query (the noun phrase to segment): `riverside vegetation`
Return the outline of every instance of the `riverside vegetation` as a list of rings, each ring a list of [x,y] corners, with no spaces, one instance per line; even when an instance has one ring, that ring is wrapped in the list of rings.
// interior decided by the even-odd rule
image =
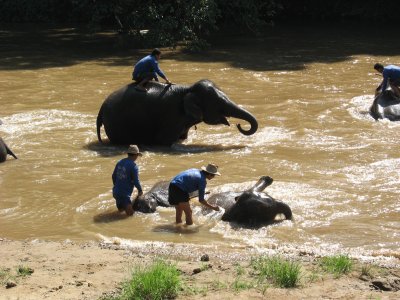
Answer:
[[[214,292],[220,290],[230,291],[236,294],[243,290],[253,289],[264,295],[269,287],[286,288],[300,288],[318,281],[323,281],[325,277],[330,276],[337,279],[348,274],[354,270],[354,276],[365,276],[372,277],[376,274],[383,274],[387,271],[382,268],[368,264],[354,263],[347,255],[338,255],[319,258],[311,266],[287,259],[279,255],[272,256],[261,256],[252,258],[247,265],[235,264],[232,275],[233,281],[222,282],[217,278],[206,284],[199,285],[192,278],[196,273],[205,272],[213,267],[211,264],[203,263],[201,267],[193,270],[193,274],[188,274],[179,269],[178,264],[161,259],[157,259],[149,265],[137,265],[133,267],[131,278],[121,284],[121,288],[101,297],[100,300],[156,299],[170,299],[180,297],[190,297],[195,295],[208,296]]]

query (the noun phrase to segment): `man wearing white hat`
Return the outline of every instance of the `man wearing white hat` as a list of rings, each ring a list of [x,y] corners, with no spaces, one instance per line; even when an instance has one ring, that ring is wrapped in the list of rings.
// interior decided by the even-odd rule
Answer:
[[[213,164],[209,164],[206,166],[201,167],[201,170],[193,168],[182,172],[173,178],[169,186],[169,193],[168,200],[171,205],[174,205],[176,212],[176,223],[178,224],[182,223],[182,213],[185,212],[186,224],[189,225],[193,225],[192,212],[189,202],[190,198],[189,194],[193,192],[198,191],[199,196],[198,197],[201,204],[216,211],[220,210],[219,206],[214,206],[208,203],[205,199],[205,190],[207,183],[206,179],[211,180],[217,175],[221,175],[218,171],[218,166]]]
[[[119,211],[125,211],[128,216],[133,215],[134,211],[132,206],[131,197],[134,187],[136,187],[138,191],[138,197],[143,194],[142,188],[139,179],[139,168],[135,162],[138,157],[142,155],[136,145],[130,145],[127,151],[127,157],[119,161],[116,165],[114,171],[112,175],[113,185],[113,196],[116,201],[116,205]]]

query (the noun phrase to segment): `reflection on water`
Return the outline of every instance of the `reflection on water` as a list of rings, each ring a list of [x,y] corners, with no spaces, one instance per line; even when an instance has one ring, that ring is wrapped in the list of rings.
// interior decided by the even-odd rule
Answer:
[[[198,201],[192,200],[196,228],[186,228],[173,225],[175,213],[173,208],[159,208],[155,214],[136,213],[131,219],[117,212],[111,190],[111,175],[116,162],[124,156],[125,147],[98,143],[96,135],[96,117],[101,104],[107,95],[124,84],[129,83],[133,64],[144,52],[129,53],[105,46],[100,39],[92,42],[102,50],[80,53],[63,46],[56,55],[39,42],[28,48],[9,46],[26,43],[22,31],[18,37],[8,30],[1,36],[0,79],[1,126],[0,134],[19,158],[0,165],[0,226],[3,236],[16,239],[34,238],[49,239],[110,239],[169,242],[258,248],[285,247],[310,251],[345,251],[355,255],[396,253],[400,247],[400,211],[398,183],[400,178],[399,137],[399,124],[385,120],[373,121],[368,112],[374,89],[382,79],[371,68],[375,62],[400,64],[400,53],[393,53],[396,45],[381,43],[385,33],[357,32],[353,29],[303,28],[301,32],[288,29],[276,29],[257,39],[226,41],[205,56],[165,53],[160,64],[173,82],[189,84],[204,78],[212,80],[234,101],[255,115],[259,123],[259,130],[252,136],[241,135],[234,126],[212,126],[201,124],[190,130],[188,140],[171,148],[141,147],[145,155],[138,160],[142,184],[146,192],[158,181],[169,180],[182,170],[215,162],[223,175],[208,182],[208,189],[211,193],[231,190],[240,191],[252,186],[260,176],[268,175],[274,178],[274,183],[266,189],[271,196],[288,204],[293,211],[294,221],[284,221],[254,230],[223,222],[215,215],[203,215]],[[44,38],[40,30],[32,34],[37,42]],[[56,38],[54,31],[48,30],[43,33]]]

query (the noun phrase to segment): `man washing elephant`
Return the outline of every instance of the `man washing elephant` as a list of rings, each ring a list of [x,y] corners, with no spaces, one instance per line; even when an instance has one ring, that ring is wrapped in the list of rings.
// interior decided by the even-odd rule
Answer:
[[[136,88],[137,90],[145,92],[147,91],[146,86],[145,88],[146,83],[153,79],[158,82],[157,74],[165,80],[167,84],[171,84],[171,83],[161,69],[159,68],[158,63],[161,57],[161,51],[157,48],[155,48],[150,55],[146,56],[140,60],[135,64],[132,76],[132,81],[133,79],[137,83]]]
[[[218,167],[213,164],[208,164],[206,167],[202,166],[201,170],[193,168],[182,172],[173,178],[169,185],[168,202],[175,207],[176,213],[176,223],[178,224],[182,223],[182,214],[185,213],[186,225],[193,225],[192,212],[189,202],[190,198],[190,193],[198,191],[198,198],[200,203],[205,206],[216,211],[220,210],[219,206],[209,204],[205,199],[205,189],[207,184],[207,180],[212,180],[216,175],[218,176],[222,175],[218,171]]]
[[[127,151],[127,157],[119,161],[116,165],[112,175],[113,187],[113,197],[115,198],[117,207],[120,212],[125,211],[128,216],[132,216],[134,213],[133,206],[131,201],[131,197],[134,187],[136,187],[138,191],[137,198],[144,194],[143,193],[139,178],[139,169],[135,162],[139,156],[142,156],[142,153],[140,153],[139,148],[135,145],[130,145]]]

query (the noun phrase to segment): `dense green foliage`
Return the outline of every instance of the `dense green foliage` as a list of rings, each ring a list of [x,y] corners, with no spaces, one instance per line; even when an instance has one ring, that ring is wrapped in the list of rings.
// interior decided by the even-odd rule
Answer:
[[[167,0],[163,1],[145,0],[0,0],[0,22],[26,22],[60,24],[76,24],[76,26],[85,26],[93,31],[108,29],[114,30],[126,35],[135,42],[138,47],[165,46],[176,46],[179,41],[194,49],[200,49],[207,45],[207,40],[211,34],[220,31],[243,34],[257,34],[266,24],[271,24],[275,21],[284,22],[301,19],[322,21],[323,20],[345,20],[394,21],[398,19],[395,13],[395,1],[383,0],[332,0],[328,1],[312,0],[212,0]]]

